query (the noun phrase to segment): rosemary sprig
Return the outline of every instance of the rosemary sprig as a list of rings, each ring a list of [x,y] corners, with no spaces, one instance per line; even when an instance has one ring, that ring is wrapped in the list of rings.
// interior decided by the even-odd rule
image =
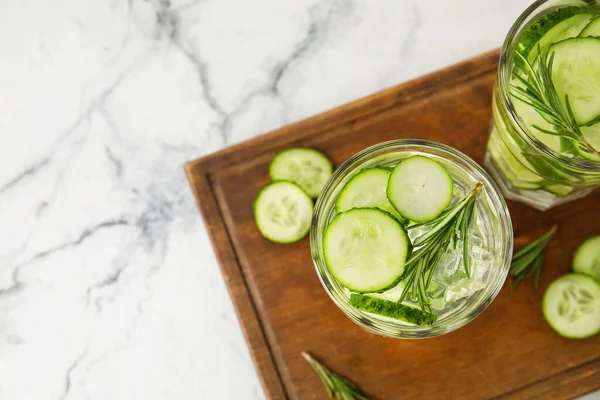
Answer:
[[[514,289],[524,280],[534,276],[534,287],[538,289],[542,265],[543,265],[544,254],[545,248],[557,229],[556,224],[544,235],[531,243],[520,248],[513,253],[513,255],[510,269],[510,273],[514,280],[512,285]]]
[[[478,182],[470,194],[450,208],[445,211],[438,217],[432,221],[426,223],[409,226],[408,229],[413,229],[419,227],[431,227],[429,231],[415,240],[413,244],[416,249],[407,260],[405,276],[406,285],[398,302],[404,301],[408,294],[417,301],[423,311],[431,312],[430,302],[426,294],[427,289],[431,282],[435,268],[446,252],[451,243],[456,250],[458,239],[462,239],[463,264],[466,276],[470,278],[470,258],[468,254],[469,247],[468,230],[474,211],[476,196],[484,185]]]
[[[354,384],[338,374],[330,370],[317,361],[309,354],[302,351],[302,355],[313,368],[319,376],[324,384],[330,398],[340,400],[369,400],[367,396]]]
[[[598,152],[585,138],[576,120],[567,94],[565,96],[564,107],[552,81],[552,69],[554,61],[554,52],[550,56],[548,48],[541,50],[538,44],[538,55],[532,65],[519,51],[515,52],[522,62],[526,73],[526,78],[514,71],[513,76],[524,86],[510,85],[512,95],[519,100],[532,107],[549,123],[554,126],[555,131],[542,128],[537,125],[533,125],[534,128],[545,134],[553,135],[565,138],[584,151],[599,156]]]

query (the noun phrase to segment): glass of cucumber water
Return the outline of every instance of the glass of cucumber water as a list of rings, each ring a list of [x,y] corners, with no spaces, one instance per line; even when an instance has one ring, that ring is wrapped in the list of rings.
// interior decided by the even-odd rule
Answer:
[[[507,198],[519,201],[541,210],[545,210],[559,204],[585,196],[600,185],[600,2],[596,0],[566,1],[562,0],[539,0],[527,9],[514,24],[506,39],[502,50],[493,97],[493,117],[485,164],[496,180]]]
[[[338,307],[351,319],[369,331],[386,336],[401,338],[424,338],[438,336],[462,327],[480,314],[493,300],[501,288],[508,274],[513,244],[512,226],[507,208],[498,188],[485,171],[469,157],[446,145],[424,140],[396,140],[375,145],[356,154],[337,169],[325,185],[316,203],[310,234],[311,253],[319,277],[326,291]]]

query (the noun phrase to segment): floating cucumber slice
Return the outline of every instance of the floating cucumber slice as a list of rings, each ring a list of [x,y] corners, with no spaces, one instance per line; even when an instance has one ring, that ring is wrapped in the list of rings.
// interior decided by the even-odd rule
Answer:
[[[600,122],[590,126],[583,126],[580,128],[584,137],[591,146],[595,149],[600,152]],[[600,161],[600,156],[585,151],[577,146],[576,148],[581,156],[588,159],[592,161]]]
[[[554,126],[549,123],[531,106],[513,97],[513,105],[518,116],[529,129],[529,132],[538,140],[553,151],[561,152],[562,148],[561,143],[561,139],[559,136],[547,134],[534,127],[534,125],[546,130],[553,131],[555,130]]]
[[[386,194],[386,187],[392,170],[385,168],[374,167],[363,170],[349,180],[341,191],[336,202],[336,212],[343,212],[354,208],[375,207],[388,212],[398,219],[400,222],[406,221],[390,203]]]
[[[543,49],[562,40],[575,37],[583,30],[593,17],[592,14],[586,13],[581,13],[572,16],[558,23],[543,35],[537,43],[533,45],[527,58],[530,63],[533,63],[539,53],[539,49]]]
[[[579,37],[600,37],[600,17],[597,17],[590,22],[588,24],[582,31],[579,35]]]
[[[326,263],[333,276],[342,285],[355,292],[373,292],[385,290],[397,284],[404,271],[410,244],[407,234],[401,224],[389,214],[376,208],[356,208],[336,215],[327,228],[324,238],[324,250]]]
[[[411,156],[397,164],[390,176],[387,186],[387,197],[400,214],[409,219],[416,222],[427,222],[433,220],[443,212],[451,202],[453,194],[453,179],[443,165],[431,158],[424,156]]]
[[[600,235],[596,235],[584,241],[575,252],[573,263],[573,267],[574,271],[580,273],[588,275],[600,281]]]
[[[600,38],[572,38],[552,45],[550,49],[550,55],[554,54],[554,62],[552,68],[552,80],[560,99],[564,102],[567,95],[576,120],[579,124],[584,125],[600,116]]]
[[[292,182],[284,181],[278,181],[267,185],[260,191],[254,204],[254,211],[256,224],[263,236],[270,240],[280,243],[290,243],[295,242],[303,238],[308,232],[310,227],[313,210],[313,203],[310,197],[299,186]]]
[[[578,274],[567,274],[554,281],[547,289],[544,295],[542,307],[544,316],[549,325],[560,335],[567,338],[579,339],[593,336],[600,332],[600,284],[589,276]]]
[[[549,184],[544,186],[544,189],[552,193],[562,197],[566,196],[573,192],[574,188],[571,186],[560,184]]]
[[[533,167],[522,155],[518,160],[513,154],[507,146],[505,146],[497,131],[491,134],[488,144],[488,148],[490,155],[497,166],[501,169],[503,174],[513,187],[521,189],[534,190],[541,188],[544,179],[534,172]]]
[[[272,180],[288,180],[296,183],[306,191],[312,198],[316,198],[320,193],[323,187],[333,172],[333,165],[326,155],[319,151],[311,148],[297,147],[284,150],[277,154],[270,163],[269,170],[269,174]]]
[[[421,326],[425,326],[433,324],[438,316],[403,304],[382,299],[359,294],[351,294],[350,299],[350,304],[354,307],[363,311],[404,321],[408,323]]]

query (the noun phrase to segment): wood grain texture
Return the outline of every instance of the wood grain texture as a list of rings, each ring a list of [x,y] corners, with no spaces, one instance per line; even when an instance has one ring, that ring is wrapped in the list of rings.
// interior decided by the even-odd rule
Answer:
[[[495,51],[284,128],[187,164],[186,171],[208,229],[253,357],[269,399],[324,399],[326,395],[318,378],[299,354],[306,349],[332,368],[354,380],[374,399],[439,399],[534,398],[565,399],[600,388],[600,338],[578,341],[562,339],[553,333],[544,321],[539,308],[543,291],[551,280],[569,270],[573,251],[583,239],[598,232],[600,214],[588,212],[600,205],[600,192],[544,213],[516,203],[509,203],[516,237],[528,237],[556,223],[561,227],[550,245],[540,290],[534,290],[528,282],[512,292],[508,283],[487,311],[466,327],[441,337],[419,341],[389,339],[367,333],[347,318],[331,301],[320,284],[311,260],[308,238],[291,245],[279,245],[264,239],[255,227],[251,205],[260,188],[268,182],[268,162],[277,151],[292,145],[312,146],[325,151],[337,166],[354,153],[378,142],[400,138],[420,138],[438,141],[457,148],[482,164],[491,116],[491,96],[498,56]]]

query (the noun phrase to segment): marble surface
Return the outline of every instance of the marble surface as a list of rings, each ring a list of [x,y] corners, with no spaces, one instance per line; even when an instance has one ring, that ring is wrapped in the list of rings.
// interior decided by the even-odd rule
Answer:
[[[0,399],[260,399],[264,397],[212,250],[182,170],[184,162],[499,46],[512,21],[530,2],[523,0],[283,0],[57,0],[4,1],[0,21],[0,128]]]

